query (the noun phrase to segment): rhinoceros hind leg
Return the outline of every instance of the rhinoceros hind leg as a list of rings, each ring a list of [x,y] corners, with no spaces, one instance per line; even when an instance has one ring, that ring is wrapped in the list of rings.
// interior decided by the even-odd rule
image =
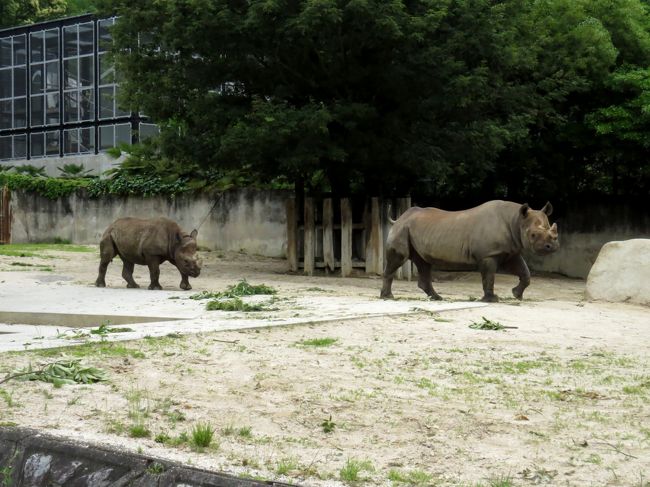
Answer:
[[[530,285],[530,272],[526,263],[521,255],[516,255],[505,262],[502,266],[503,270],[519,277],[519,284],[512,289],[512,293],[514,297],[520,300],[523,299],[524,290]]]
[[[100,262],[98,274],[95,284],[98,287],[106,287],[105,278],[108,265],[111,263],[116,253],[112,240],[109,236],[105,236],[100,243]]]
[[[127,288],[139,288],[140,286],[133,280],[134,263],[128,262],[123,260],[122,276],[127,283]]]
[[[396,272],[404,263],[407,260],[408,256],[402,254],[392,247],[386,250],[386,263],[383,275],[383,283],[380,295],[380,298],[385,299],[394,299],[392,292],[392,283]]]
[[[494,284],[497,267],[497,259],[490,257],[482,260],[479,264],[479,269],[481,273],[484,295],[481,301],[488,302],[498,302],[498,296],[494,292]]]
[[[440,300],[444,299],[434,290],[432,284],[431,265],[425,261],[413,250],[412,260],[416,266],[418,271],[418,287],[425,292],[430,299],[436,300]]]

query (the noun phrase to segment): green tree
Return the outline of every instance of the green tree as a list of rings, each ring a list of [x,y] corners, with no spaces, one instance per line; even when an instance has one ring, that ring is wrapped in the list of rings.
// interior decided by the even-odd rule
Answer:
[[[342,194],[361,189],[373,193],[402,193],[415,188],[439,198],[516,197],[527,194],[543,198],[591,183],[584,154],[604,156],[605,140],[594,140],[596,126],[587,122],[587,116],[611,105],[594,96],[623,94],[619,101],[627,106],[632,102],[610,76],[621,65],[639,63],[648,56],[647,7],[638,0],[503,0],[102,0],[102,12],[121,16],[114,30],[116,60],[123,77],[123,102],[150,115],[162,128],[160,139],[149,155],[156,163],[134,165],[178,175],[194,167],[214,172],[233,170],[264,180],[280,177]]]

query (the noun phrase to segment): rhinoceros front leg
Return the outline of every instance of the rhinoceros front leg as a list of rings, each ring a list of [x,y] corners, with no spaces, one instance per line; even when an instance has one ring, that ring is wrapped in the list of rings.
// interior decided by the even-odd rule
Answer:
[[[511,289],[514,297],[520,300],[523,298],[523,293],[530,283],[530,272],[526,263],[521,255],[516,255],[511,258],[502,265],[503,270],[519,277],[519,281],[518,285]]]
[[[123,260],[123,265],[122,276],[127,283],[127,288],[139,288],[140,286],[133,280],[134,263]]]
[[[181,277],[180,288],[184,290],[190,290],[193,288],[192,287],[189,282],[188,277],[188,275],[181,273]]]
[[[159,282],[160,268],[159,270],[160,262],[157,258],[151,258],[147,260],[147,265],[149,269],[150,275],[150,284],[148,287],[149,290],[162,290],[162,287]]]
[[[482,278],[482,283],[484,292],[484,296],[481,300],[485,302],[498,302],[498,296],[494,294],[494,286],[495,276],[498,264],[496,258],[490,257],[481,260],[479,263],[479,268]]]

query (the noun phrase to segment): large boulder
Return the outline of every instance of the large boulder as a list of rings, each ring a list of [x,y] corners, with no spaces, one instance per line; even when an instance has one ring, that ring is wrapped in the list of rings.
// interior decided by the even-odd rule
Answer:
[[[650,305],[650,239],[633,239],[624,241],[614,241],[606,243],[602,248],[588,276],[586,290],[588,298],[615,302],[628,302],[646,305]]]

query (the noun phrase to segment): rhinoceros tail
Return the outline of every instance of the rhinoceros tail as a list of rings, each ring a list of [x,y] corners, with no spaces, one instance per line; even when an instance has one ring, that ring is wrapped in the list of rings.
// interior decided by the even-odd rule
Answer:
[[[393,220],[391,217],[391,204],[388,204],[387,211],[387,218],[390,224],[392,225],[396,223],[396,220]]]

